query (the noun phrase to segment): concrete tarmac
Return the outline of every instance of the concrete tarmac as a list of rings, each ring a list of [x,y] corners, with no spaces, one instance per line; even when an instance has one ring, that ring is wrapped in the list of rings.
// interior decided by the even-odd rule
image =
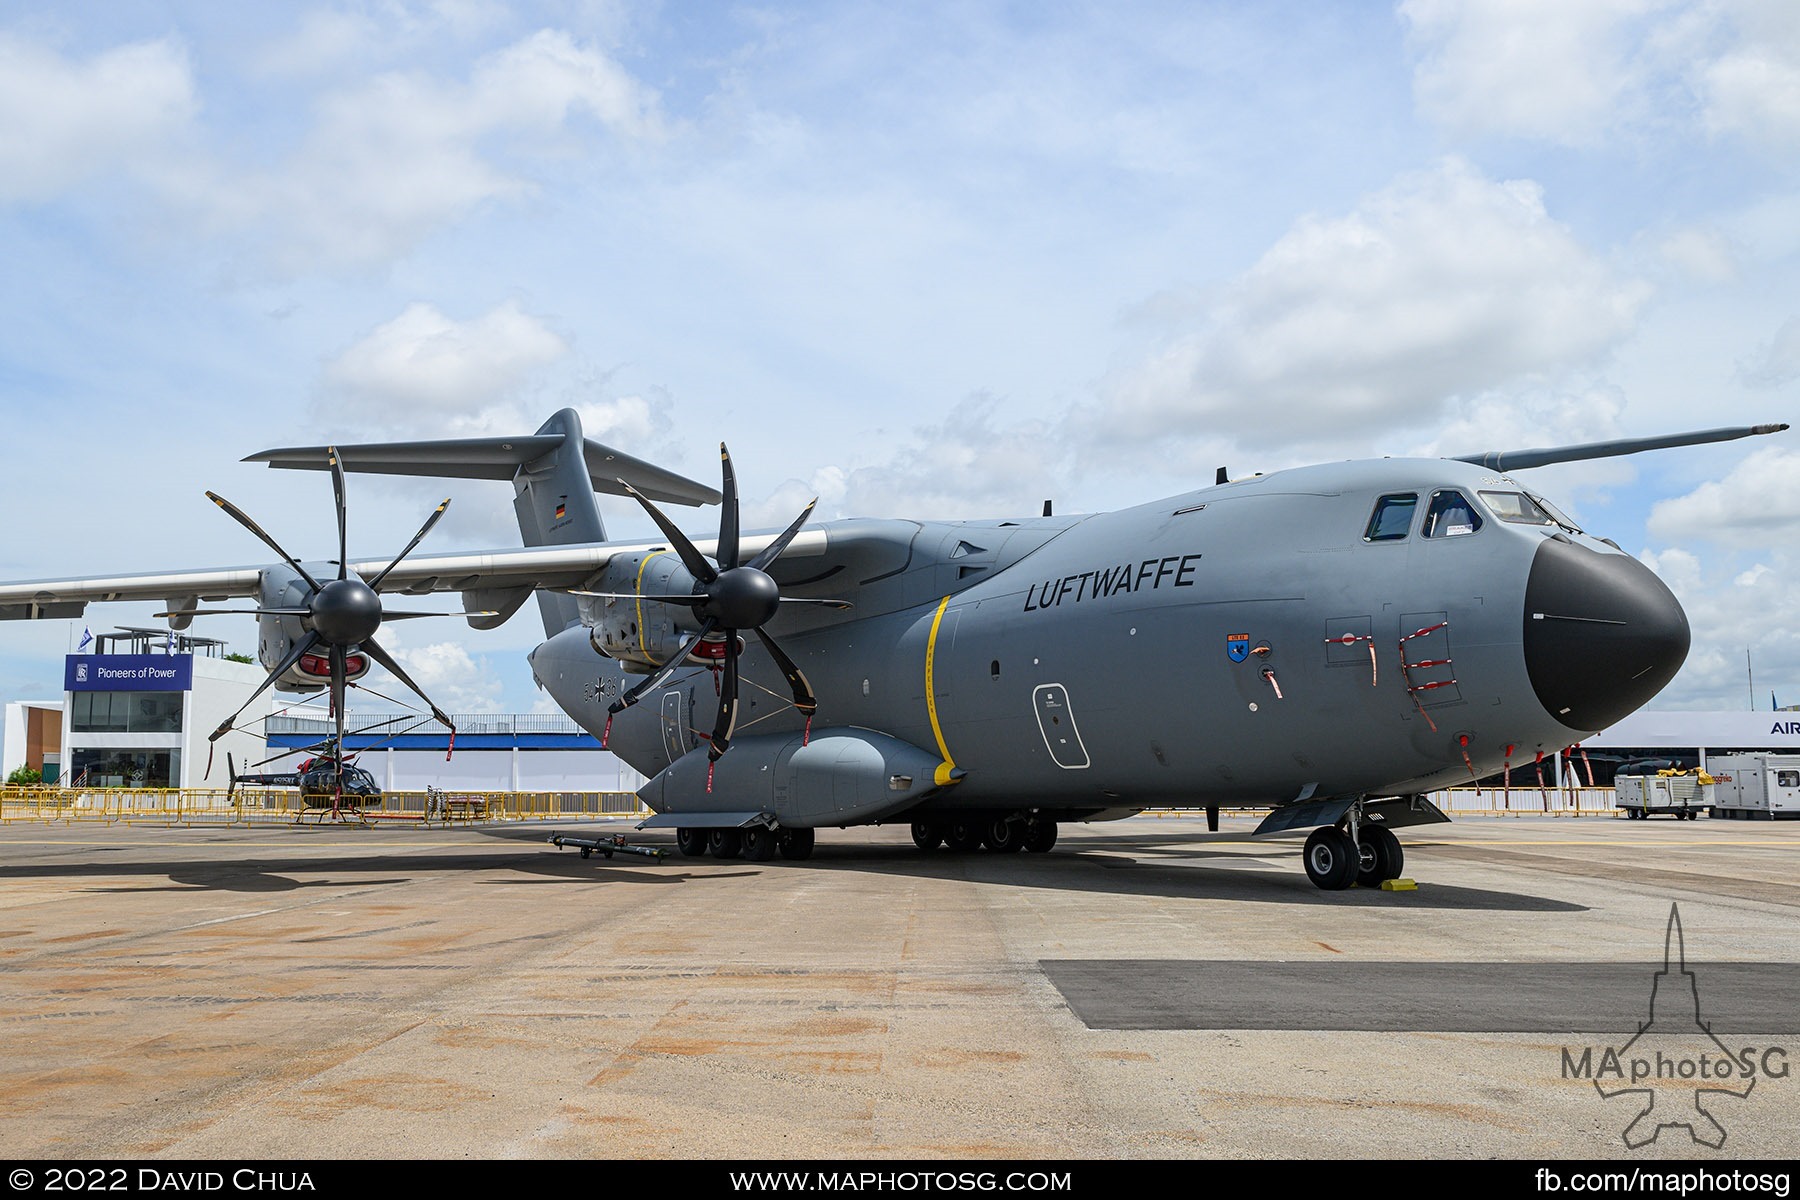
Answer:
[[[1488,817],[1401,832],[1415,892],[1319,892],[1301,872],[1298,839],[1251,842],[1252,820],[1228,816],[1220,834],[1185,816],[1068,826],[1050,854],[920,853],[903,826],[822,831],[806,863],[680,858],[668,833],[632,834],[629,821],[447,829],[75,827],[21,823],[0,827],[0,1148],[10,1158],[1054,1159],[1412,1157],[1790,1158],[1800,1154],[1800,985],[1800,824]],[[584,858],[545,842],[554,832],[613,834],[670,849],[667,859]],[[1668,1063],[1664,1079],[1581,1078],[1582,1050],[1593,1064]],[[1678,907],[1688,970],[1661,976],[1671,905]],[[1584,963],[1604,997],[1578,1005]]]

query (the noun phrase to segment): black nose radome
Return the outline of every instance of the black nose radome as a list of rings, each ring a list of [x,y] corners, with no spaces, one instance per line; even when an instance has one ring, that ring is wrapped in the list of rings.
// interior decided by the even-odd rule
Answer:
[[[1571,729],[1589,733],[1605,729],[1655,696],[1681,668],[1690,644],[1690,629],[1677,599],[1655,574],[1629,555],[1600,553],[1560,538],[1545,539],[1534,557],[1525,598],[1523,645],[1529,677],[1538,698],[1548,712]]]

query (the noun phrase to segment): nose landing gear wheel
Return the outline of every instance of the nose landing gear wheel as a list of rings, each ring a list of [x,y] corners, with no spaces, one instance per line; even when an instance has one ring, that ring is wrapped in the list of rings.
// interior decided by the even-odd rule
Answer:
[[[1324,890],[1344,890],[1355,881],[1360,864],[1357,849],[1347,833],[1333,826],[1326,826],[1315,830],[1308,838],[1303,851],[1303,862],[1307,874],[1314,884]]]
[[[1358,867],[1355,882],[1365,887],[1378,887],[1384,881],[1399,878],[1403,870],[1404,852],[1397,838],[1385,827],[1364,824],[1360,829],[1361,841],[1359,848]]]

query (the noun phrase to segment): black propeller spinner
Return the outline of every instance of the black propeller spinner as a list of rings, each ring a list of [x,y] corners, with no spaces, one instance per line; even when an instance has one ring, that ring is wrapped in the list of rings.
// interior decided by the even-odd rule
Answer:
[[[381,583],[422,540],[444,514],[450,499],[440,503],[411,541],[381,572],[367,582],[348,573],[345,474],[334,446],[327,451],[333,483],[339,545],[337,578],[321,583],[240,508],[209,490],[207,497],[276,552],[311,589],[298,607],[239,610],[196,610],[168,615],[196,615],[223,612],[248,612],[260,616],[297,616],[306,631],[245,703],[208,736],[214,742],[231,730],[238,717],[266,690],[307,655],[323,647],[328,657],[330,701],[336,724],[336,746],[344,746],[348,657],[353,653],[366,653],[423,700],[436,720],[448,728],[454,741],[455,725],[373,638],[383,619],[441,614],[384,612],[378,592]],[[338,756],[338,785],[341,794],[343,756]]]
[[[666,681],[702,642],[722,636],[718,717],[709,740],[709,760],[716,761],[729,747],[735,725],[738,697],[739,631],[753,630],[790,686],[794,707],[810,719],[817,707],[817,699],[801,670],[763,628],[783,603],[814,603],[849,608],[843,601],[784,598],[768,570],[810,517],[818,499],[809,502],[790,526],[747,563],[740,559],[738,488],[728,450],[722,442],[722,505],[715,567],[650,500],[621,480],[624,490],[637,499],[672,544],[697,586],[693,594],[632,597],[692,607],[703,624],[658,671],[630,689],[610,706],[608,720]]]

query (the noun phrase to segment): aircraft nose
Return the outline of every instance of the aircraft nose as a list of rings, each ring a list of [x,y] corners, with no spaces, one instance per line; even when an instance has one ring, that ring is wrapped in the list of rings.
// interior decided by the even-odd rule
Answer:
[[[1581,732],[1601,731],[1644,704],[1665,686],[1683,664],[1690,644],[1690,628],[1677,599],[1655,574],[1629,555],[1601,553],[1563,539],[1550,537],[1541,544],[1533,559],[1526,590],[1523,645],[1528,675],[1540,703],[1564,725]]]

